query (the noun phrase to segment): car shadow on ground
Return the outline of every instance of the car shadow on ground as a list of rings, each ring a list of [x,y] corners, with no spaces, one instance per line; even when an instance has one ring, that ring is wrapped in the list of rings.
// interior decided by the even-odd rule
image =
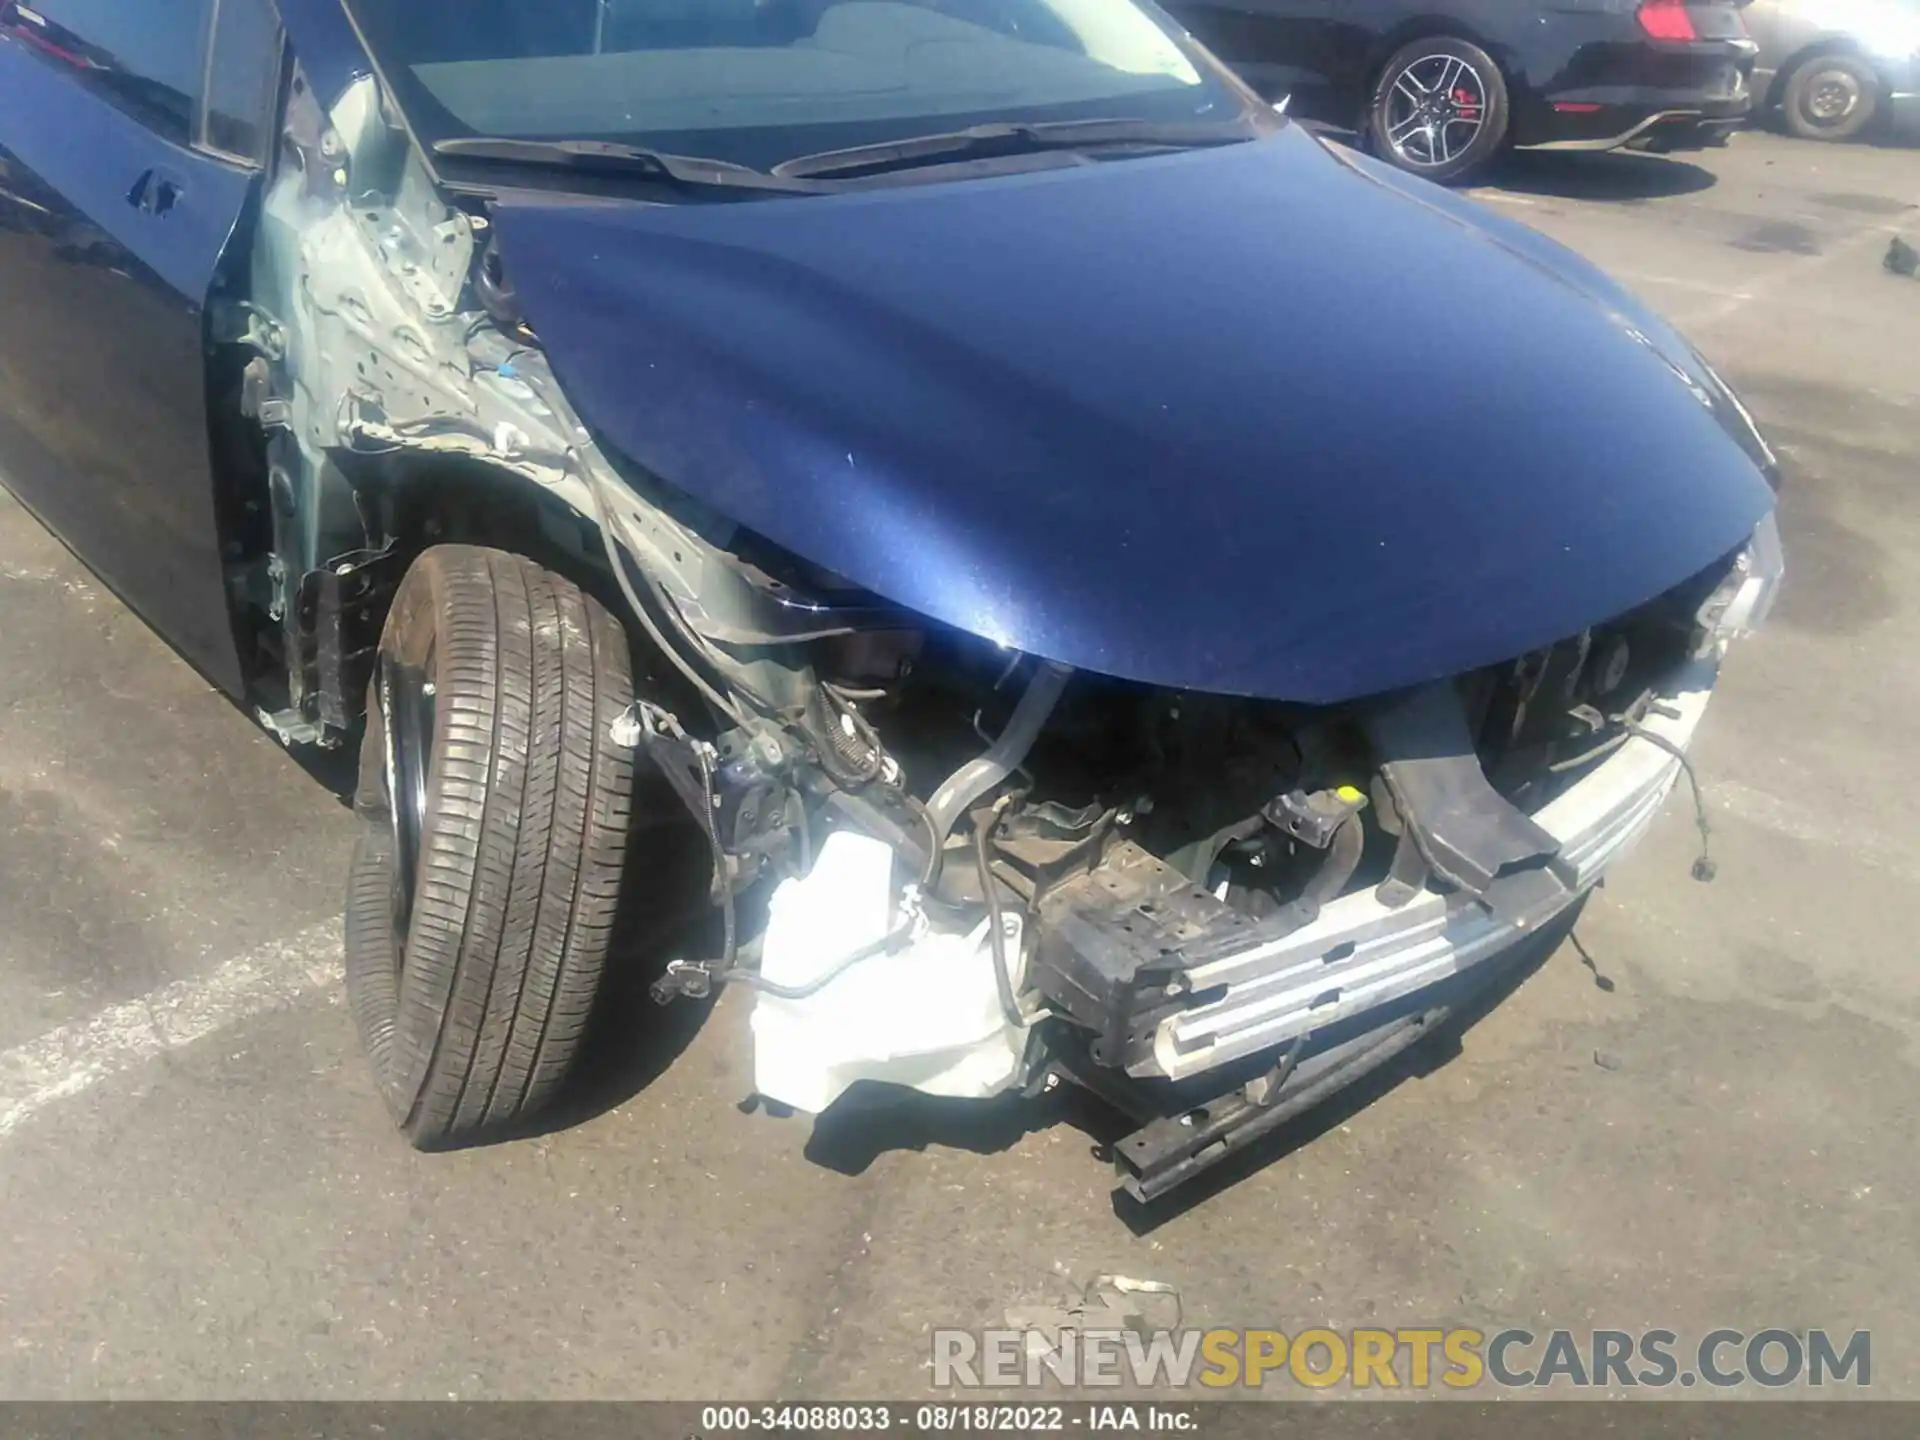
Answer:
[[[1855,146],[1881,150],[1908,151],[1920,149],[1920,124],[1909,128],[1898,127],[1883,116],[1869,126],[1864,133],[1839,142],[1823,142],[1794,136],[1777,109],[1749,120],[1747,128],[1781,137],[1817,150],[1824,149],[1844,150]]]
[[[347,743],[324,749],[314,745],[300,744],[288,747],[288,756],[308,777],[343,807],[352,808],[358,776],[359,736],[357,731]]]
[[[607,969],[578,1058],[556,1103],[522,1124],[487,1134],[475,1142],[482,1146],[532,1138],[578,1127],[632,1100],[662,1075],[695,1039],[713,1007],[713,999],[681,998],[662,1006],[649,991],[670,958],[711,956],[721,952],[716,914],[704,901],[709,876],[707,852],[676,835],[672,844],[632,846],[608,957]],[[690,901],[665,908],[648,899],[659,896],[696,897]]]
[[[1476,183],[1523,195],[1590,201],[1634,202],[1693,194],[1711,188],[1718,180],[1710,170],[1687,159],[1635,152],[1617,151],[1597,153],[1540,151],[1514,151],[1500,158]]]
[[[810,1161],[841,1174],[859,1175],[887,1151],[947,1148],[989,1155],[1010,1149],[1030,1133],[1067,1123],[1090,1139],[1090,1162],[1112,1165],[1112,1147],[1135,1127],[1116,1111],[1078,1089],[1067,1087],[1033,1100],[1014,1097],[989,1102],[937,1100],[888,1087],[860,1085],[816,1121],[805,1151]],[[1454,1000],[1454,1012],[1424,1039],[1320,1105],[1158,1201],[1144,1206],[1116,1189],[1112,1203],[1116,1216],[1136,1234],[1146,1235],[1341,1125],[1407,1080],[1434,1073],[1461,1053],[1461,1038],[1569,941],[1583,901],[1490,969],[1458,978],[1452,998],[1436,991],[1422,997],[1422,1005]],[[1600,989],[1613,987],[1589,954],[1575,942],[1568,954],[1591,971]]]
[[[1637,151],[1588,152],[1519,150],[1498,155],[1485,170],[1462,183],[1468,194],[1476,187],[1494,188],[1520,194],[1583,200],[1637,201],[1698,193],[1715,185],[1718,179],[1710,170],[1689,160]],[[1323,140],[1351,149],[1361,148],[1358,135],[1333,126],[1308,122],[1308,127]]]

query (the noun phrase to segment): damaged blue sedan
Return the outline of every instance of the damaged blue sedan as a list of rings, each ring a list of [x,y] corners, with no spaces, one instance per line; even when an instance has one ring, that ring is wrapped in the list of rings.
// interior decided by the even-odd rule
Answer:
[[[1428,1032],[1461,990],[1573,906],[1648,825],[1677,780],[1728,645],[1761,623],[1781,578],[1773,458],[1740,404],[1683,339],[1593,268],[1524,227],[1307,133],[1276,114],[1146,0],[5,0],[0,17],[0,476],[201,671],[290,745],[360,749],[346,941],[350,1003],[395,1122],[424,1149],[513,1134],[562,1093],[610,969],[643,966],[662,1004],[750,986],[757,1091],[816,1113],[862,1082],[972,1099],[1079,1085],[1128,1118],[1115,1154],[1125,1190],[1150,1201],[1232,1154]],[[698,920],[699,947],[647,956],[625,941],[671,914]]]

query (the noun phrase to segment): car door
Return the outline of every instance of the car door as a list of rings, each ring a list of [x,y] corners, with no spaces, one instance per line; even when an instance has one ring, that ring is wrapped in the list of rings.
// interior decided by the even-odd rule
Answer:
[[[1348,0],[1180,0],[1170,8],[1197,39],[1230,65],[1264,97],[1274,102],[1290,98],[1289,112],[1333,120],[1346,118],[1327,113],[1337,50],[1335,31],[1348,7]]]
[[[224,573],[209,432],[206,309],[214,277],[259,175],[259,155],[215,153],[230,135],[260,136],[259,116],[211,123],[200,102],[212,76],[272,97],[280,52],[210,57],[216,0],[0,0],[0,478],[100,576],[218,685],[237,695],[244,681]],[[258,32],[261,0],[223,0],[240,12],[239,33]]]

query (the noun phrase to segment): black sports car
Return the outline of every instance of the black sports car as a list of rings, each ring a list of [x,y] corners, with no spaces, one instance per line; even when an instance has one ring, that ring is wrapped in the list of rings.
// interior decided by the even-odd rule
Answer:
[[[1630,146],[1664,150],[1720,143],[1751,109],[1751,75],[1756,53],[1735,0],[1244,0],[1177,0],[1170,6],[1194,34],[1272,101],[1287,101],[1291,113],[1352,128],[1383,158],[1433,180],[1459,180],[1508,146],[1592,150]]]

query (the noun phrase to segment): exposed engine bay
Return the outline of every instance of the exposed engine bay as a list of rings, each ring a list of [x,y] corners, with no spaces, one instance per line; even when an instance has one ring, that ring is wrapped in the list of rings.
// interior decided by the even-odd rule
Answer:
[[[1150,1198],[1266,1132],[1338,1081],[1412,1043],[1427,1015],[1417,1006],[1319,1051],[1333,1024],[1418,994],[1571,905],[1673,785],[1724,641],[1760,621],[1779,563],[1759,542],[1635,611],[1506,664],[1332,709],[1176,691],[1071,670],[909,614],[764,542],[603,448],[570,408],[492,242],[484,195],[448,205],[366,79],[329,116],[295,84],[289,166],[267,194],[247,294],[229,307],[243,409],[265,432],[265,494],[232,584],[254,598],[262,672],[287,678],[262,715],[286,739],[332,744],[356,724],[384,601],[412,553],[458,529],[462,512],[501,511],[534,547],[623,600],[648,672],[616,738],[650,757],[710,861],[716,951],[674,961],[653,987],[661,1002],[753,985],[759,1091],[816,1112],[863,1079],[970,1098],[1071,1080],[1134,1112],[1143,1127],[1117,1150],[1129,1189]],[[1202,1105],[1166,1091],[1208,1073],[1228,1087]]]
[[[1769,560],[1748,551],[1619,620],[1508,664],[1348,706],[1317,708],[1173,691],[1081,674],[943,629],[866,616],[858,629],[791,647],[805,702],[781,714],[763,710],[702,739],[683,716],[637,704],[628,738],[651,754],[707,826],[726,944],[717,960],[675,961],[653,988],[662,1003],[734,982],[755,986],[756,1085],[767,1098],[817,1113],[862,1080],[970,1098],[1073,1081],[1144,1123],[1115,1149],[1125,1187],[1149,1200],[1255,1140],[1324,1093],[1410,1044],[1437,1015],[1420,998],[1565,911],[1649,822],[1680,771],[1729,625],[1750,626]],[[737,662],[729,646],[708,643],[684,657],[722,689]],[[738,917],[752,888],[769,891],[764,928],[744,935]],[[1712,878],[1706,819],[1696,790],[1701,879]]]
[[[874,632],[859,643],[816,644],[817,707],[772,744],[742,728],[702,742],[657,707],[637,706],[633,738],[680,780],[694,813],[712,816],[718,904],[737,906],[731,887],[771,885],[768,925],[743,939],[730,918],[728,952],[715,962],[676,962],[654,988],[661,1000],[743,981],[763,991],[755,1021],[761,1092],[802,1109],[822,1110],[858,1079],[890,1081],[933,1093],[979,1096],[1064,1075],[1122,1104],[1137,1081],[1182,1080],[1254,1057],[1261,1068],[1236,1086],[1263,1119],[1317,1032],[1492,954],[1423,956],[1397,976],[1395,916],[1426,933],[1475,922],[1504,937],[1538,926],[1569,905],[1598,873],[1578,846],[1538,821],[1633,742],[1658,756],[1654,789],[1632,796],[1630,823],[1644,823],[1673,779],[1681,748],[1664,727],[1690,729],[1712,673],[1699,617],[1718,585],[1704,577],[1629,617],[1508,666],[1331,711],[1161,690],[1073,673],[952,633]],[[1235,987],[1302,967],[1312,972],[1289,1029],[1210,1037],[1188,1049],[1173,1029],[1227,1008]],[[1355,900],[1368,905],[1367,934],[1308,948],[1326,916]],[[1703,819],[1700,877],[1711,876]],[[1256,1002],[1277,1016],[1278,992]]]

